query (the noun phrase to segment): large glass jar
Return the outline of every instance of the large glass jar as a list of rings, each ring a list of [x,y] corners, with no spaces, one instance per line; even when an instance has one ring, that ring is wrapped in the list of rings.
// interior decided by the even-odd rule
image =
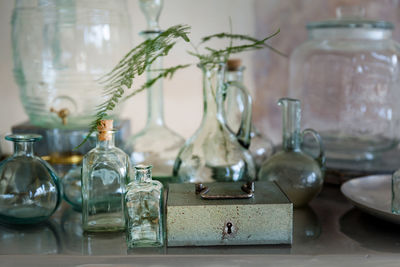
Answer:
[[[399,44],[391,39],[393,27],[391,23],[383,21],[373,21],[363,19],[364,11],[361,7],[337,8],[337,19],[328,21],[308,23],[307,27],[310,39],[295,49],[290,58],[290,77],[289,96],[301,100],[303,104],[304,127],[313,126],[322,136],[328,160],[370,160],[376,158],[381,152],[392,149],[398,144],[399,132],[399,104],[400,98],[399,77]]]
[[[122,0],[107,1],[99,0],[67,0],[63,1],[53,0],[16,0],[12,20],[12,36],[15,79],[19,86],[21,100],[30,120],[34,125],[53,128],[62,126],[70,128],[85,127],[91,122],[97,106],[104,101],[101,86],[98,82],[98,78],[111,70],[131,47],[131,33],[126,1]]]

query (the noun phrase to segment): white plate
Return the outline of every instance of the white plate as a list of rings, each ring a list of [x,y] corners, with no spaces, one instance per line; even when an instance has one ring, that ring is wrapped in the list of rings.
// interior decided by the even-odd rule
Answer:
[[[391,211],[391,175],[375,175],[373,176],[368,176],[346,181],[341,187],[341,191],[345,196],[348,199],[357,207],[369,214],[391,222],[400,224],[400,215],[393,214]]]

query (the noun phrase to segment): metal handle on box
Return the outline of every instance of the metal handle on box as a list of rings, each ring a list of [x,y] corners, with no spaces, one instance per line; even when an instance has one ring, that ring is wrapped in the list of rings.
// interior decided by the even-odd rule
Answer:
[[[207,193],[209,192],[210,188],[206,186],[201,183],[197,184],[195,184],[195,193],[200,195],[201,198],[207,200],[211,200],[232,199],[248,199],[253,197],[255,189],[254,182],[247,182],[241,186],[242,191],[246,193],[247,194],[242,194],[232,195],[228,194],[220,195],[222,194],[212,195],[208,195]]]

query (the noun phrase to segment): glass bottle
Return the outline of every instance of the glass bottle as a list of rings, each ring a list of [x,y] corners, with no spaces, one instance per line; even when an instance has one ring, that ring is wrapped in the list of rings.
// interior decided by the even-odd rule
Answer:
[[[226,182],[254,180],[256,175],[254,163],[250,153],[247,149],[250,143],[251,115],[251,98],[248,94],[244,102],[245,106],[237,136],[227,126],[224,105],[224,95],[226,84],[224,83],[225,73],[225,64],[221,63],[219,64],[199,65],[203,72],[203,89],[204,105],[203,118],[200,127],[192,137],[186,141],[185,145],[181,149],[175,162],[173,174],[182,182],[190,182],[195,183],[202,182]],[[231,85],[246,93],[241,85],[236,83]]]
[[[125,229],[124,206],[124,197],[126,185],[128,181],[129,167],[129,158],[123,151],[114,145],[114,133],[112,124],[113,120],[103,120],[98,127],[97,143],[95,148],[91,150],[84,156],[82,166],[82,218],[83,230],[91,232],[108,231],[117,231]]]
[[[173,165],[179,150],[184,143],[184,139],[165,125],[163,110],[163,88],[162,79],[160,79],[147,90],[147,105],[148,113],[146,126],[139,132],[128,139],[124,148],[130,157],[132,165],[142,164],[153,165],[153,178],[162,182],[165,187],[167,183],[173,182],[177,182],[172,176]],[[160,14],[162,6],[162,1],[157,0],[153,1],[140,1],[140,7],[147,17],[148,29],[141,34],[146,38],[153,38],[161,32],[158,23],[158,18]],[[153,62],[151,66],[147,71],[147,81],[155,78],[158,74],[157,69],[162,69],[162,59],[158,58]]]
[[[392,192],[392,200],[391,205],[392,213],[396,214],[400,214],[400,172],[398,169],[392,176],[392,182],[391,186]]]
[[[135,175],[135,179],[128,185],[128,189],[125,197],[126,207],[127,242],[129,248],[136,247],[142,247],[163,246],[164,241],[163,228],[163,205],[162,201],[163,185],[158,181],[152,180],[152,176],[151,172],[152,166],[144,165],[138,165],[134,167]]]
[[[323,183],[325,160],[324,152],[322,142],[318,133],[312,129],[307,129],[302,132],[300,126],[301,114],[300,101],[296,99],[284,98],[279,100],[278,105],[282,106],[283,124],[283,137],[282,150],[270,157],[262,166],[257,179],[261,180],[276,181],[280,187],[288,197],[295,207],[299,207],[304,206],[316,196],[321,191]],[[308,155],[301,150],[302,139],[305,134],[309,134],[317,141],[319,148],[319,155],[315,158]]]
[[[241,95],[241,91],[234,87],[229,86],[229,84],[236,82],[241,84],[245,90],[249,93],[243,84],[243,74],[245,67],[241,65],[241,59],[229,59],[227,63],[228,70],[226,79],[228,83],[227,96],[226,95],[227,101],[227,121],[230,128],[234,131],[238,131],[240,125],[241,115],[244,109],[243,96]],[[249,150],[253,158],[256,167],[256,171],[258,172],[263,162],[274,153],[274,147],[272,141],[268,137],[264,135],[257,129],[252,122],[252,129],[250,134],[251,140]]]
[[[6,140],[14,142],[14,154],[10,157],[0,163],[0,221],[4,223],[17,224],[32,224],[41,222],[49,218],[56,210],[61,200],[59,180],[55,172],[49,164],[34,154],[33,147],[34,142],[40,140],[43,136],[33,134],[6,135]]]

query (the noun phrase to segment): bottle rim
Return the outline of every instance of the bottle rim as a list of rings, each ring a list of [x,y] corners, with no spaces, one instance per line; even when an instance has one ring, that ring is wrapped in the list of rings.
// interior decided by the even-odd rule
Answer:
[[[42,139],[42,135],[36,134],[32,134],[28,133],[30,134],[15,134],[7,135],[5,138],[6,140],[16,142],[34,142],[38,141]]]

